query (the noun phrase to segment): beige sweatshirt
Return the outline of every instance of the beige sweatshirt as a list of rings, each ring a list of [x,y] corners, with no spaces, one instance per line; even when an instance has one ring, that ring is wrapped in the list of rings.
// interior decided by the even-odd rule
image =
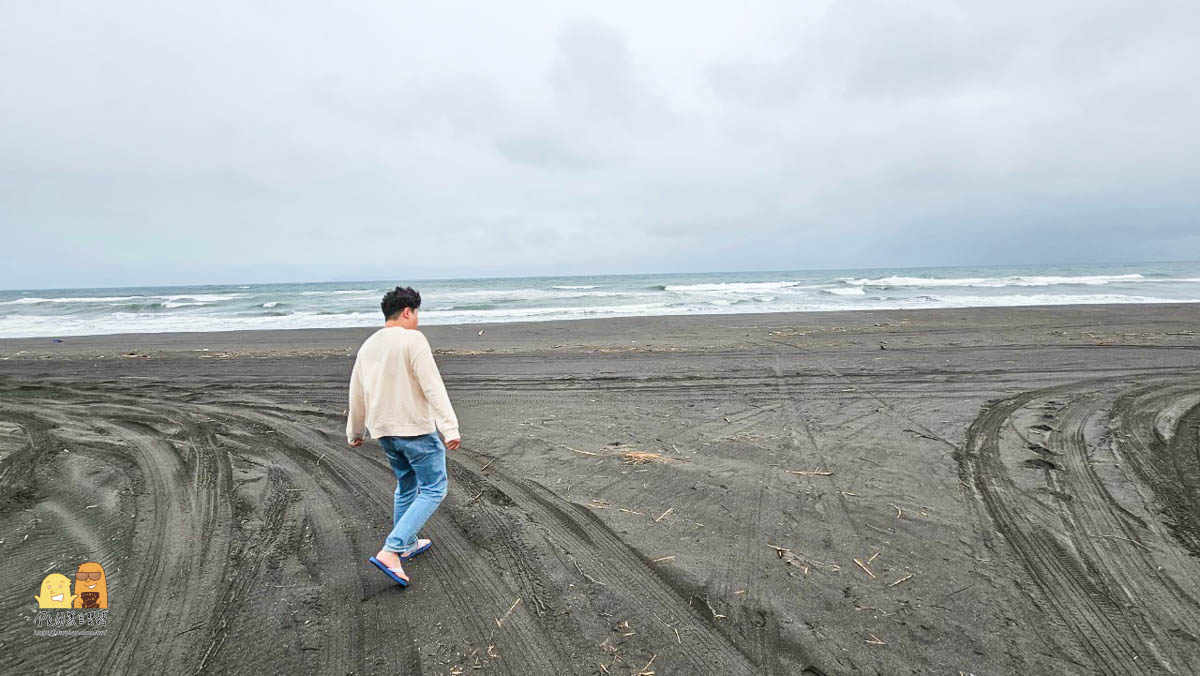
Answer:
[[[346,434],[349,441],[363,438],[364,427],[369,430],[373,438],[388,436],[413,436],[431,433],[437,428],[447,440],[460,439],[457,420],[427,340],[421,332],[396,326],[382,328],[370,336],[360,347],[351,376]]]

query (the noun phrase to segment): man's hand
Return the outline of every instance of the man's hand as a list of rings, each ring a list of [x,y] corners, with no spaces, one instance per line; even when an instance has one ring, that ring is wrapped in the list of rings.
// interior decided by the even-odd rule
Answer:
[[[352,447],[359,447],[362,445],[363,441],[360,437],[359,439],[355,439],[351,441],[349,441],[349,445]]]
[[[450,450],[457,450],[460,446],[461,441],[460,437],[455,439],[445,441],[445,446]]]

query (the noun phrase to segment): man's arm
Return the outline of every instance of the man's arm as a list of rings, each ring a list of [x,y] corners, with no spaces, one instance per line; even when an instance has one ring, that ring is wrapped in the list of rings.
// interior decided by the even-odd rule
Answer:
[[[359,362],[356,358],[352,373],[349,390],[349,402],[346,432],[348,443],[352,446],[360,446],[363,438],[365,429],[366,403],[365,393],[361,379]]]
[[[458,448],[460,437],[457,420],[427,340],[419,331],[420,340],[411,358],[411,368],[433,410],[436,423],[451,450]]]

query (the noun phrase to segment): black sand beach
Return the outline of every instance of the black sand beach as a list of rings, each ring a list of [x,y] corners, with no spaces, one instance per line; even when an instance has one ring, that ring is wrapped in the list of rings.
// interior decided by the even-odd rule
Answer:
[[[1187,674],[1200,670],[1200,306],[1183,304],[668,317],[425,328],[462,424],[464,449],[449,453],[451,492],[426,531],[435,547],[407,566],[414,586],[402,591],[367,562],[390,528],[393,477],[374,441],[352,450],[344,441],[344,412],[353,351],[373,329],[138,335],[0,341],[0,672],[13,673],[657,674]],[[103,636],[34,637],[37,585],[47,570],[68,570],[85,560],[98,560],[109,574],[110,621]]]

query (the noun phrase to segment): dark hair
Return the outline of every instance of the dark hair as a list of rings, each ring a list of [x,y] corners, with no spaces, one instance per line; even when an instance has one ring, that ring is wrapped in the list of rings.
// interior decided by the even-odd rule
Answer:
[[[381,306],[385,319],[390,319],[398,315],[406,308],[419,309],[421,302],[420,294],[410,287],[397,287],[386,294],[382,299]]]

